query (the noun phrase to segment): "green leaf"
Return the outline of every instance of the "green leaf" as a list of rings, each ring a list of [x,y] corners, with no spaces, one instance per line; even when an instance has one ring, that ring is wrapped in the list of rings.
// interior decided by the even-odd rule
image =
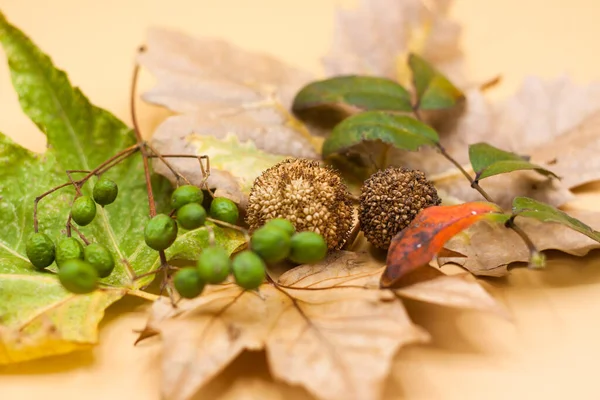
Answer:
[[[104,208],[98,207],[96,218],[91,224],[80,229],[90,241],[104,244],[111,250],[116,262],[115,272],[102,281],[113,286],[87,295],[74,295],[64,290],[53,273],[55,265],[45,272],[36,271],[25,256],[25,242],[33,232],[33,202],[35,197],[52,188],[67,181],[65,170],[79,169],[90,170],[120,151],[136,143],[132,131],[108,112],[92,105],[79,90],[71,86],[65,73],[55,68],[50,60],[31,41],[0,14],[0,41],[7,56],[13,83],[24,111],[48,138],[48,151],[43,155],[31,153],[0,133],[0,294],[0,364],[22,361],[88,347],[97,341],[97,326],[103,315],[104,309],[127,293],[147,285],[154,278],[148,277],[134,281],[132,276],[151,271],[158,266],[158,254],[144,244],[143,231],[149,215],[142,164],[139,154],[125,160],[105,174],[119,184],[119,195],[116,202]],[[39,203],[40,230],[57,241],[62,236],[74,190],[69,187],[53,193]],[[168,196],[171,189],[166,180],[155,177],[155,195],[159,204],[168,204]],[[89,195],[94,182],[88,182],[82,190]]]
[[[568,215],[568,214],[549,205],[527,197],[516,197],[513,202],[513,216],[518,216],[532,218],[544,222],[552,222],[561,224],[585,235],[600,243],[600,232],[596,231],[581,221]]]
[[[295,113],[300,114],[305,110],[320,107],[328,107],[355,111],[378,110],[401,111],[412,111],[411,96],[407,90],[395,81],[386,78],[366,76],[341,76],[311,83],[302,88],[295,97],[292,108]]]
[[[415,151],[424,146],[434,146],[439,142],[439,138],[435,130],[423,123],[411,117],[392,114],[380,111],[369,111],[347,118],[335,127],[331,134],[324,142],[322,152],[324,159],[336,153],[342,153],[351,147],[366,141],[374,141],[378,140],[403,150]]]
[[[418,101],[418,109],[425,110],[436,110],[450,108],[463,101],[465,97],[463,93],[457,88],[443,75],[439,72],[430,64],[418,55],[411,53],[409,57],[409,65],[413,75],[413,82],[416,90]]]
[[[510,152],[499,149],[486,143],[477,143],[469,146],[469,157],[474,170],[476,174],[476,180],[482,179],[496,175],[521,170],[534,170],[543,175],[558,178],[554,173],[538,165],[529,162],[526,158]]]

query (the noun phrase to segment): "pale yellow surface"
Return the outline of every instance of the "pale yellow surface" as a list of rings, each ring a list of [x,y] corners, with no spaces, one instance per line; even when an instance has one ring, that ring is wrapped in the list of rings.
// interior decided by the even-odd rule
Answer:
[[[551,262],[547,272],[514,271],[508,279],[494,283],[493,291],[503,300],[514,316],[514,323],[479,314],[456,312],[409,302],[409,308],[417,322],[432,332],[435,340],[431,345],[403,349],[397,356],[385,397],[392,399],[600,399],[600,260],[592,258],[577,260],[565,257]],[[346,4],[350,1],[303,0],[0,0],[0,8],[11,21],[28,33],[93,101],[129,122],[126,103],[134,50],[143,40],[146,27],[155,24],[177,27],[194,35],[220,36],[247,48],[268,51],[292,63],[319,72],[319,59],[330,45],[334,4]],[[600,35],[600,2],[596,0],[459,0],[454,13],[464,26],[463,45],[470,77],[483,81],[501,72],[505,82],[492,95],[498,97],[511,93],[526,74],[550,77],[569,72],[579,83],[600,79],[597,39]],[[0,369],[0,399],[159,400],[159,349],[155,342],[133,348],[134,330],[143,326],[143,303],[130,299],[110,308],[100,334],[101,345],[90,351]],[[44,150],[44,138],[21,113],[9,81],[4,60],[0,64],[0,130],[35,150]],[[266,376],[267,370],[263,355],[246,355],[226,374],[231,381],[238,376]],[[144,106],[141,110],[144,128],[148,130],[163,114]],[[223,382],[211,385],[199,398],[211,399],[221,392]],[[588,194],[577,204],[593,208],[600,197]]]

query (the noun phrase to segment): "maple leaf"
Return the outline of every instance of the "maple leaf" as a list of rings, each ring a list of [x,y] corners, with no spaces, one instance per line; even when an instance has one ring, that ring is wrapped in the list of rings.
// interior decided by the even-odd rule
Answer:
[[[264,283],[257,292],[244,291],[232,284],[211,287],[198,299],[180,302],[176,309],[166,300],[157,301],[153,307],[150,318],[141,338],[160,333],[163,346],[163,392],[166,398],[176,400],[189,398],[207,382],[218,374],[244,350],[265,349],[272,374],[279,380],[304,386],[315,397],[328,400],[343,399],[369,400],[379,398],[394,355],[401,346],[428,340],[428,334],[412,323],[400,299],[404,297],[452,307],[478,309],[506,316],[506,311],[473,280],[462,276],[443,276],[434,280],[394,291],[379,289],[379,279],[385,267],[366,253],[341,252],[333,253],[321,263],[296,267],[280,276],[277,286]]]
[[[550,180],[529,171],[522,171],[486,179],[481,185],[498,203],[507,209],[514,196],[522,195],[540,200],[558,207],[575,198],[569,189],[600,179],[600,165],[597,161],[598,142],[595,137],[600,111],[600,84],[593,84],[585,86],[577,85],[565,77],[547,81],[532,77],[525,80],[514,96],[498,103],[489,103],[480,93],[473,91],[467,95],[467,109],[450,130],[440,132],[441,141],[460,163],[467,163],[467,145],[483,140],[502,149],[530,156],[532,161],[556,173],[562,180]],[[469,184],[457,174],[450,175],[442,173],[440,180],[436,184],[448,194],[466,201],[479,200],[478,194],[470,189]],[[432,173],[442,172],[442,161],[439,156],[434,155],[423,164]]]
[[[475,275],[484,276],[502,276],[508,273],[508,267],[512,264],[518,262],[527,262],[530,257],[530,252],[518,235],[510,229],[506,229],[503,225],[481,222],[456,236],[445,245],[445,249],[451,251],[450,255],[439,254],[438,261],[441,266],[450,263],[459,265]],[[565,226],[553,223],[544,223],[530,218],[516,218],[517,225],[525,231],[539,251],[548,250],[556,250],[576,256],[584,256],[592,250],[600,248],[600,243]],[[594,229],[600,229],[600,213],[587,211],[575,211],[568,213],[573,217],[583,221]]]
[[[244,204],[252,182],[263,170],[289,156],[309,158],[318,158],[321,140],[311,135],[301,122],[296,120],[289,111],[293,96],[300,87],[312,78],[309,74],[286,65],[270,56],[248,52],[220,40],[203,38],[194,39],[179,33],[162,29],[151,29],[148,35],[147,44],[148,50],[139,56],[139,63],[157,77],[157,86],[142,96],[146,101],[164,106],[180,114],[167,119],[155,131],[153,139],[156,148],[164,154],[190,154],[210,156],[211,166],[210,186],[219,188],[222,194]],[[173,165],[198,185],[203,179],[195,160],[174,160]],[[158,163],[156,171],[172,179],[173,175]]]
[[[68,182],[65,170],[90,170],[120,151],[136,143],[133,132],[110,113],[92,105],[78,89],[71,86],[65,73],[55,68],[49,58],[0,14],[0,39],[7,56],[15,88],[24,111],[48,138],[48,150],[43,154],[36,154],[18,145],[0,133],[0,224],[3,228],[0,232],[0,364],[19,361],[86,348],[97,341],[97,327],[106,307],[128,293],[132,293],[149,284],[153,277],[149,276],[134,281],[134,277],[155,270],[159,265],[158,253],[145,246],[143,230],[149,214],[142,163],[138,157],[130,157],[104,174],[119,183],[119,199],[108,207],[99,207],[94,222],[80,229],[90,241],[102,243],[111,251],[116,263],[115,271],[101,282],[111,285],[88,295],[77,295],[67,292],[60,284],[55,273],[36,271],[25,255],[25,242],[33,231],[33,209],[35,197],[56,186]],[[71,187],[49,195],[40,202],[38,212],[40,230],[56,241],[61,236],[75,192]],[[190,240],[197,245],[208,245],[208,235],[205,230],[182,233],[169,255],[175,257],[190,251]],[[231,251],[241,243],[240,235],[217,229],[218,240]],[[155,199],[164,204],[171,189],[167,181],[159,179],[156,183]],[[81,189],[87,194],[91,194],[90,184]]]
[[[340,75],[359,74],[385,77],[407,84],[411,78],[405,62],[410,52],[422,55],[455,82],[460,82],[462,77],[461,58],[459,47],[460,27],[449,19],[448,14],[452,0],[437,0],[429,2],[418,0],[362,0],[356,9],[337,11],[332,49],[323,60],[327,75]]]

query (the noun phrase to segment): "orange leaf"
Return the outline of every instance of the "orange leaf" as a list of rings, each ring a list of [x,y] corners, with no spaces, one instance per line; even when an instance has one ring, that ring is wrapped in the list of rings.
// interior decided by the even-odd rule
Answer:
[[[435,206],[424,209],[415,218],[410,225],[396,235],[391,242],[387,257],[387,266],[380,280],[381,287],[397,287],[406,286],[415,281],[415,272],[426,266],[441,249],[445,243],[455,235],[479,220],[492,217],[503,219],[502,211],[496,204],[485,202],[471,202],[453,206]],[[429,279],[431,274],[427,273],[425,279]],[[425,271],[418,271],[420,275]],[[435,270],[427,270],[432,273]],[[422,280],[423,276],[417,279]]]

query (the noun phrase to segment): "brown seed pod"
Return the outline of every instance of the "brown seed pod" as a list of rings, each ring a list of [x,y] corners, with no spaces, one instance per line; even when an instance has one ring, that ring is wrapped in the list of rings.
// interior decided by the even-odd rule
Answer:
[[[359,214],[359,219],[363,233],[371,244],[381,249],[387,250],[393,237],[408,225],[422,209],[430,206],[439,205],[441,201],[433,184],[427,180],[425,175],[422,171],[391,167],[377,172],[364,182],[361,192]]]
[[[249,197],[247,211],[246,221],[252,231],[263,225],[267,221],[274,218],[284,218],[293,223],[297,231],[313,231],[322,235],[326,241],[329,249],[340,249],[348,237],[353,223],[353,209],[350,195],[339,174],[332,168],[320,165],[318,161],[303,159],[287,159],[264,171],[255,181]]]

